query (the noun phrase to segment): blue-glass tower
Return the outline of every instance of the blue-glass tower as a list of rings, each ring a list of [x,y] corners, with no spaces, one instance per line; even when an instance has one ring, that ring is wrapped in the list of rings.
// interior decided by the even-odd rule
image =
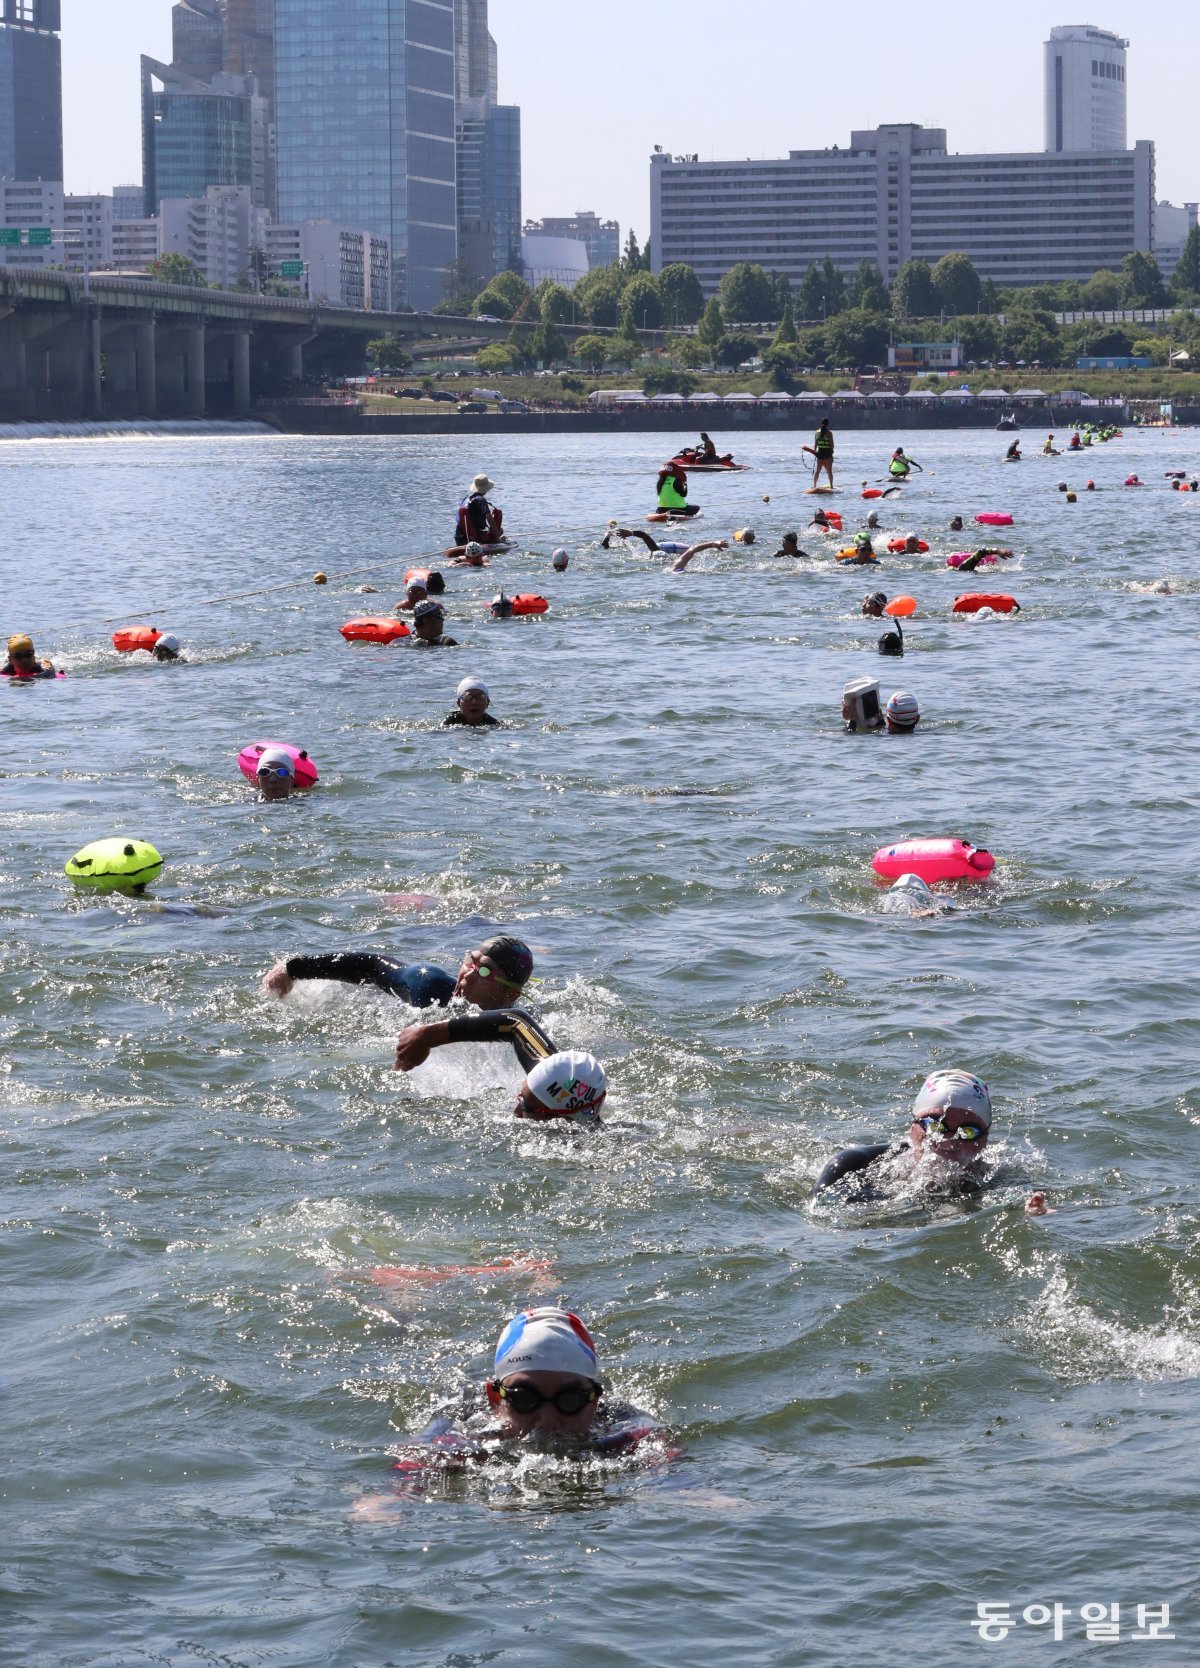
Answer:
[[[276,139],[278,218],[283,223],[324,220],[389,237],[393,256],[393,295],[422,310],[440,302],[457,249],[455,147],[455,0],[275,0]]]
[[[63,177],[62,103],[60,27],[60,0],[0,0],[0,176],[23,181],[61,181]]]

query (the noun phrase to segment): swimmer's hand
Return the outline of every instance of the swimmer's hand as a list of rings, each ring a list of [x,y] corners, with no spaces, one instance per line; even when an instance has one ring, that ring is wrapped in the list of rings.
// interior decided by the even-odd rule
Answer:
[[[406,1028],[400,1035],[396,1044],[395,1059],[395,1070],[408,1072],[422,1065],[429,1057],[431,1046],[428,1027],[417,1025]]]
[[[262,987],[265,992],[284,998],[290,993],[294,986],[294,981],[287,971],[287,963],[285,959],[277,962],[263,978]]]

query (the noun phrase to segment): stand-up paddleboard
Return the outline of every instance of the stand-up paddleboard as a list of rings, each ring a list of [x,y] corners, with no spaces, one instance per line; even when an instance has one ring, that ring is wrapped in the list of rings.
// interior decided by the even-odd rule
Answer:
[[[698,521],[703,518],[703,511],[698,511],[692,515],[683,515],[665,512],[653,512],[645,517],[646,522],[672,524],[681,526]]]
[[[806,495],[835,495],[839,490],[833,487],[825,486],[813,486],[805,490]]]

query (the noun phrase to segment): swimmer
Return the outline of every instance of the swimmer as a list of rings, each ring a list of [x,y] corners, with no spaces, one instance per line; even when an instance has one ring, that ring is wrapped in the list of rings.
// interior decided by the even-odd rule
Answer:
[[[562,1120],[572,1124],[598,1128],[608,1080],[602,1066],[591,1054],[579,1051],[560,1051],[531,1015],[515,1007],[406,1027],[397,1040],[394,1069],[408,1073],[424,1064],[433,1049],[461,1042],[509,1042],[526,1074],[516,1092],[514,1119],[537,1121]]]
[[[0,675],[22,681],[45,678],[55,678],[58,674],[50,659],[38,659],[32,640],[27,634],[18,633],[9,637],[7,645],[8,657],[0,671]]]
[[[1036,1191],[1029,1195],[1024,1204],[1024,1210],[1027,1214],[1035,1216],[1043,1216],[1056,1213],[1053,1207],[1047,1205],[1044,1192]]]
[[[754,528],[745,528],[735,531],[733,538],[734,542],[739,543],[745,546],[752,546],[756,541],[756,534]]]
[[[728,541],[720,540],[709,540],[691,546],[678,556],[669,571],[674,572],[683,572],[691,560],[701,552],[710,549],[728,549]]]
[[[891,915],[903,915],[915,919],[935,917],[954,909],[954,905],[938,898],[923,879],[914,874],[906,874],[897,879],[881,902],[881,912]]]
[[[485,553],[481,544],[472,540],[466,545],[462,554],[451,558],[450,565],[455,566],[466,566],[479,568],[490,565],[490,559]]]
[[[1093,492],[1097,490],[1094,480],[1089,479],[1086,485],[1085,490]]]
[[[866,531],[862,531],[855,535],[854,546],[854,555],[843,559],[853,565],[878,565],[878,558],[873,548],[870,533]]]
[[[1146,484],[1139,477],[1136,473],[1131,473],[1125,480],[1123,484],[1127,487],[1139,487]]]
[[[807,559],[807,554],[799,546],[797,533],[792,530],[782,535],[781,548],[772,554],[777,558],[790,557],[800,559]]]
[[[393,613],[414,612],[417,605],[428,599],[428,587],[423,580],[413,578],[405,585],[405,598],[394,605]]]
[[[458,684],[456,694],[456,711],[448,715],[442,723],[446,726],[487,727],[498,727],[500,721],[489,713],[490,695],[486,685],[476,677],[467,676]]]
[[[426,598],[415,605],[413,612],[413,646],[443,647],[459,646],[457,639],[443,634],[442,629],[445,622],[445,610],[439,602]]]
[[[510,935],[495,935],[465,955],[456,978],[441,968],[427,964],[403,964],[393,958],[366,952],[337,952],[314,956],[294,956],[277,962],[263,978],[263,990],[282,999],[288,995],[297,981],[313,979],[372,985],[418,1008],[447,1005],[456,998],[488,1011],[510,1008],[532,975],[535,960],[527,945]]]
[[[594,1341],[578,1316],[561,1308],[545,1306],[519,1312],[508,1323],[496,1345],[490,1378],[457,1400],[440,1408],[419,1435],[407,1440],[398,1451],[393,1470],[407,1477],[429,1470],[460,1469],[513,1450],[546,1449],[613,1454],[631,1450],[661,1430],[650,1414],[610,1396],[602,1381]],[[359,1515],[370,1516],[368,1500]]]
[[[948,525],[948,530],[952,532],[962,532],[964,525],[962,515],[955,515]]]
[[[181,657],[181,645],[179,637],[171,632],[160,634],[151,652],[155,661],[162,663],[178,662]]]
[[[813,531],[825,534],[837,531],[831,525],[826,514],[823,509],[817,508],[806,531]]]
[[[569,564],[569,554],[564,548],[558,548],[552,554],[552,568],[557,572],[565,572]]]
[[[873,510],[868,513],[866,524],[867,528],[872,531],[881,530],[881,525],[877,511]]]
[[[255,779],[256,785],[266,803],[288,799],[295,788],[295,766],[291,755],[283,748],[266,748],[258,758]]]
[[[903,631],[899,619],[895,619],[895,630],[882,634],[877,641],[877,650],[882,655],[892,657],[903,657],[904,651]]]
[[[814,1198],[850,1176],[859,1177],[841,1192],[850,1203],[880,1199],[920,1180],[942,1191],[979,1192],[988,1180],[983,1160],[992,1121],[992,1107],[988,1087],[972,1074],[954,1069],[934,1071],[926,1080],[914,1102],[908,1135],[903,1141],[855,1146],[840,1151],[822,1170],[812,1190]]]
[[[921,715],[916,697],[908,691],[897,691],[889,698],[885,710],[886,725],[889,734],[911,735],[915,731]]]
[[[917,554],[921,553],[921,542],[916,535],[909,535],[905,537],[904,546],[904,553],[909,554]]]
[[[649,554],[656,555],[681,555],[689,546],[679,541],[658,541],[642,529],[616,528],[609,531],[601,542],[601,548],[606,550],[610,548],[613,539],[627,540],[635,539],[644,544]]]
[[[875,592],[864,597],[860,611],[863,616],[875,618],[883,617],[887,602],[887,596],[881,592]]]
[[[994,559],[1008,559],[1013,557],[1013,550],[991,547],[984,547],[976,551],[958,564],[958,572],[975,572],[981,563]]]
[[[469,493],[461,501],[458,511],[453,544],[456,549],[474,542],[484,545],[504,543],[503,513],[489,502],[487,495],[496,485],[484,472],[474,477]]]

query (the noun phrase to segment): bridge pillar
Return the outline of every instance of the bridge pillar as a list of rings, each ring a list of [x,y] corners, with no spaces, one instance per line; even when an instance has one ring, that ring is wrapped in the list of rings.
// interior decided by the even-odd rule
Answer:
[[[304,373],[304,357],[303,344],[297,344],[288,351],[288,375],[293,383],[298,384],[302,381]]]
[[[187,328],[184,332],[184,392],[185,412],[187,416],[202,419],[206,413],[206,379],[205,328],[203,323]]]
[[[103,417],[103,367],[101,347],[101,326],[99,314],[94,311],[85,321],[85,353],[87,364],[87,381],[85,391],[85,403],[88,414],[95,419]]]
[[[249,331],[238,331],[232,335],[232,404],[233,414],[238,417],[248,416],[251,409],[251,339]]]
[[[0,390],[15,393],[24,393],[27,388],[27,361],[25,340],[14,330],[0,335]]]
[[[158,416],[157,332],[155,319],[138,323],[136,331],[136,343],[134,351],[134,377],[138,414],[152,419]]]

